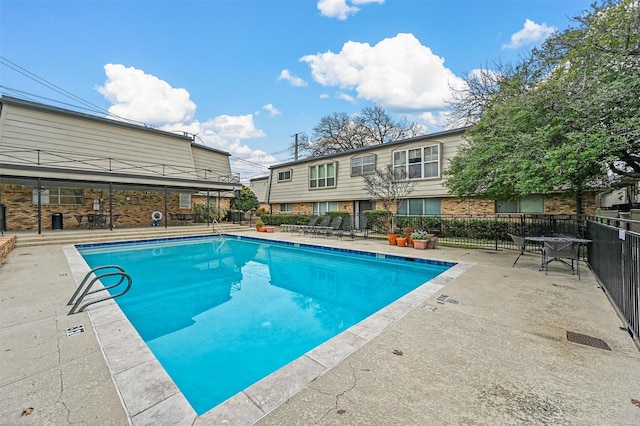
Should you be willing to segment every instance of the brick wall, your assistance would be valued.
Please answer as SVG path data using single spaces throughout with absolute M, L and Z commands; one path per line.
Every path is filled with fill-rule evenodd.
M 443 198 L 441 201 L 441 214 L 465 215 L 474 214 L 472 215 L 481 214 L 495 214 L 495 202 L 491 200 L 463 199 L 455 198 Z
M 165 207 L 164 192 L 154 191 L 126 191 L 116 191 L 113 196 L 113 215 L 120 215 L 115 226 L 122 227 L 140 227 L 151 226 L 152 222 L 151 214 L 155 211 L 161 211 L 164 215 Z M 38 230 L 37 219 L 38 212 L 37 205 L 32 202 L 32 188 L 28 186 L 2 184 L 0 188 L 0 202 L 6 206 L 7 230 L 20 231 Z M 79 224 L 73 214 L 85 214 L 96 213 L 109 214 L 110 203 L 107 191 L 94 188 L 85 188 L 83 192 L 84 196 L 84 201 L 82 205 L 65 206 L 55 205 L 42 205 L 42 229 L 52 229 L 52 213 L 59 213 L 63 215 L 63 229 L 74 229 Z M 172 213 L 192 213 L 191 209 L 180 209 L 179 198 L 179 193 L 169 193 L 167 199 L 168 211 Z M 191 204 L 200 203 L 206 204 L 206 197 L 193 194 Z M 231 201 L 227 198 L 221 198 L 220 206 L 228 209 Z M 100 200 L 100 211 L 93 210 L 94 200 Z M 82 221 L 81 227 L 86 224 L 86 216 Z M 164 220 L 170 218 L 164 218 L 160 224 L 164 225 Z M 216 207 L 219 202 L 215 199 Z

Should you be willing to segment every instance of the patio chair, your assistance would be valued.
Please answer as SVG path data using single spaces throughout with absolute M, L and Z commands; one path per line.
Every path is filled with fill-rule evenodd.
M 332 230 L 330 231 L 331 235 L 335 235 L 341 239 L 346 234 L 351 235 L 353 239 L 352 233 L 353 233 L 351 216 L 340 216 L 342 219 L 341 223 L 338 229 Z
M 365 238 L 365 239 L 369 237 L 368 221 L 368 217 L 363 215 L 359 219 L 359 225 L 357 229 L 355 227 L 351 232 L 352 239 L 358 236 Z
M 322 228 L 326 228 L 329 224 L 331 220 L 331 216 L 327 215 L 325 215 L 318 221 L 317 221 L 315 225 L 311 226 L 307 226 L 302 229 L 303 234 L 312 233 Z
M 314 235 L 321 235 L 328 236 L 332 234 L 333 232 L 337 232 L 339 229 L 341 225 L 343 220 L 343 216 L 342 215 L 338 215 L 333 218 L 328 226 L 317 229 L 317 232 L 314 233 Z
M 318 221 L 320 217 L 319 215 L 312 215 L 306 225 L 288 225 L 286 226 L 291 232 L 296 231 L 300 233 L 303 232 L 304 228 L 315 226 Z
M 553 261 L 557 261 L 571 269 L 573 275 L 577 271 L 578 278 L 580 279 L 579 262 L 579 244 L 569 241 L 544 241 L 543 264 L 545 268 L 545 276 L 548 271 L 548 265 Z M 571 261 L 571 263 L 566 262 L 563 258 Z M 576 267 L 574 270 L 574 260 L 576 263 Z
M 515 265 L 519 259 L 524 253 L 526 248 L 526 241 L 524 237 L 519 236 L 511 234 L 508 234 L 511 238 L 516 246 L 520 249 L 520 252 L 518 256 L 515 260 L 512 266 L 513 267 L 515 267 Z

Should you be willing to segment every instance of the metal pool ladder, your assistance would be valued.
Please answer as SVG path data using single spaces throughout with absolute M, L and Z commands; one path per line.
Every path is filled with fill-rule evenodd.
M 87 306 L 123 295 L 132 287 L 132 278 L 126 273 L 122 267 L 115 265 L 107 265 L 94 268 L 89 271 L 66 305 L 74 305 L 67 315 L 71 315 L 83 311 Z M 110 289 L 120 285 L 127 279 L 127 284 L 125 289 L 119 293 L 92 300 L 80 306 L 82 302 L 87 295 Z M 94 290 L 90 291 L 95 282 L 102 278 L 110 276 L 120 276 L 120 279 L 117 283 Z M 88 282 L 88 278 L 96 272 L 106 270 L 96 275 L 92 280 Z
M 214 228 L 215 230 L 216 224 L 219 230 L 221 235 L 223 236 L 225 235 L 223 227 L 222 227 L 218 221 L 214 219 L 213 222 Z

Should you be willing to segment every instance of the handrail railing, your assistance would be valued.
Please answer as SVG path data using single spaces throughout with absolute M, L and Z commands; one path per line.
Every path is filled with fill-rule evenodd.
M 222 227 L 218 221 L 214 219 L 213 221 L 214 231 L 216 226 L 216 224 L 220 231 L 220 234 L 224 236 L 225 235 L 223 227 Z
M 66 305 L 74 305 L 67 315 L 71 315 L 82 311 L 87 307 L 93 304 L 118 297 L 128 292 L 132 285 L 132 278 L 126 273 L 122 267 L 115 265 L 107 265 L 96 267 L 89 271 Z M 115 294 L 90 301 L 81 306 L 80 305 L 87 295 L 110 289 L 120 285 L 126 278 L 127 284 L 125 289 L 119 293 Z M 91 289 L 96 281 L 108 276 L 120 276 L 120 280 L 116 283 L 91 291 Z M 88 280 L 95 272 L 110 269 L 115 271 L 97 274 L 89 283 Z

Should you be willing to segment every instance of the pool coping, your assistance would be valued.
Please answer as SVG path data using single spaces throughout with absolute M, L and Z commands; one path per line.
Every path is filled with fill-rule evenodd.
M 130 424 L 170 423 L 176 425 L 192 425 L 216 423 L 253 424 L 381 333 L 388 327 L 416 308 L 425 306 L 428 299 L 440 291 L 450 282 L 471 268 L 475 264 L 460 262 L 446 262 L 433 260 L 424 263 L 453 265 L 447 270 L 390 304 L 228 399 L 200 416 L 195 411 L 128 320 L 115 301 L 110 300 L 86 308 L 91 324 Z M 409 256 L 399 256 L 381 252 L 338 248 L 324 245 L 272 240 L 252 237 L 226 235 L 234 238 L 288 245 L 296 247 L 309 247 L 341 252 L 351 252 L 405 260 L 412 259 L 422 262 L 426 259 Z M 90 269 L 74 245 L 65 245 L 63 249 L 76 283 L 80 283 Z M 140 243 L 173 240 L 190 240 L 209 237 L 185 237 L 139 240 Z M 86 247 L 133 243 L 128 241 L 96 244 L 78 244 L 77 247 Z

